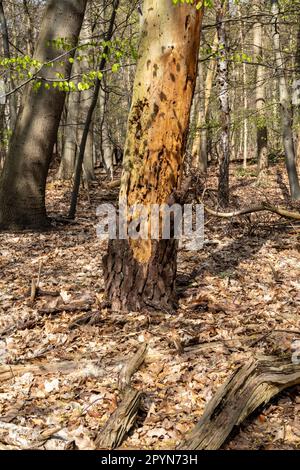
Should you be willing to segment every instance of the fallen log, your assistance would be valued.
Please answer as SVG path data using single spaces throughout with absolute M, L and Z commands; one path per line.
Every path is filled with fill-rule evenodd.
M 208 403 L 200 420 L 194 428 L 186 437 L 178 448 L 188 450 L 216 450 L 221 447 L 235 426 L 239 426 L 245 419 L 261 405 L 268 403 L 270 399 L 286 388 L 300 384 L 300 364 L 293 364 L 290 357 L 282 359 L 275 357 L 262 357 L 256 360 L 251 359 L 243 366 L 239 367 L 223 386 L 221 386 L 212 400 Z
M 205 205 L 204 208 L 206 212 L 214 216 L 224 218 L 230 218 L 257 212 L 268 211 L 287 218 L 295 220 L 300 220 L 300 213 L 296 212 L 289 211 L 285 209 L 275 206 L 270 205 L 265 203 L 261 203 L 263 204 L 253 206 L 243 209 L 226 213 L 217 211 L 214 210 Z

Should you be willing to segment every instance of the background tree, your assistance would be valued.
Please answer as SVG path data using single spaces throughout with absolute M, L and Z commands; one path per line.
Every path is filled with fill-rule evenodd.
M 57 72 L 69 77 L 71 69 L 71 64 L 69 59 L 73 57 L 84 16 L 87 0 L 68 0 L 67 4 L 57 0 L 50 0 L 47 5 L 34 57 L 36 61 L 42 64 L 39 73 L 40 79 L 33 88 L 31 82 L 26 86 L 18 118 L 0 180 L 0 226 L 5 228 L 22 227 L 29 227 L 40 228 L 48 225 L 45 204 L 45 192 L 46 180 L 65 99 L 65 92 L 48 86 L 45 82 L 57 79 Z M 65 38 L 68 42 L 70 50 L 66 51 L 64 47 L 58 47 L 55 40 Z

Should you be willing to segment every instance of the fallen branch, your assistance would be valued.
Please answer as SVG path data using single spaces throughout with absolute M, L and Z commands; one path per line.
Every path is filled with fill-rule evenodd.
M 137 371 L 144 361 L 147 351 L 148 346 L 144 343 L 138 350 L 135 354 L 129 361 L 125 363 L 119 375 L 118 385 L 120 390 L 122 391 L 129 387 L 133 374 Z
M 120 373 L 118 382 L 120 390 L 123 392 L 123 399 L 115 411 L 108 420 L 106 424 L 99 434 L 95 441 L 96 449 L 113 449 L 120 446 L 124 438 L 132 427 L 137 417 L 141 401 L 142 393 L 134 389 L 130 385 L 131 379 L 133 375 L 143 363 L 146 356 L 147 348 L 147 344 L 143 344 L 135 354 L 123 367 Z
M 17 376 L 22 375 L 26 373 L 32 373 L 35 375 L 41 375 L 58 372 L 64 374 L 75 372 L 75 371 L 82 372 L 95 369 L 100 361 L 98 360 L 91 361 L 67 361 L 55 363 L 42 364 L 38 365 L 29 364 L 21 365 L 0 365 L 0 383 L 8 380 L 13 379 Z M 106 375 L 107 371 L 103 369 L 99 369 L 99 372 L 97 369 L 97 375 Z
M 259 212 L 264 211 L 268 211 L 290 219 L 300 220 L 300 213 L 296 212 L 292 212 L 282 208 L 274 206 L 264 203 L 260 205 L 252 206 L 251 207 L 227 213 L 216 211 L 212 209 L 205 205 L 204 208 L 206 212 L 212 215 L 217 217 L 228 218 Z
M 89 305 L 84 304 L 86 305 L 62 305 L 57 307 L 51 308 L 43 308 L 38 310 L 39 315 L 49 315 L 61 313 L 65 312 L 67 313 L 71 313 L 79 311 L 86 312 L 90 311 L 92 307 L 92 304 L 87 304 Z
M 118 188 L 120 186 L 121 182 L 120 178 L 119 180 L 115 180 L 110 182 L 106 185 L 107 187 L 107 188 L 111 189 Z
M 95 441 L 96 449 L 113 449 L 121 445 L 125 435 L 126 435 L 133 425 L 136 419 L 140 404 L 142 393 L 132 388 L 128 388 L 125 393 L 123 399 L 115 411 L 108 420 L 106 424 L 99 434 Z
M 225 384 L 218 390 L 215 396 L 208 404 L 201 419 L 195 427 L 187 436 L 179 448 L 189 450 L 215 450 L 219 449 L 228 437 L 234 427 L 239 425 L 253 412 L 261 405 L 268 403 L 270 399 L 286 388 L 300 384 L 300 364 L 293 364 L 290 357 L 285 359 L 279 359 L 276 357 L 263 357 L 257 360 L 252 359 L 243 366 L 238 368 Z

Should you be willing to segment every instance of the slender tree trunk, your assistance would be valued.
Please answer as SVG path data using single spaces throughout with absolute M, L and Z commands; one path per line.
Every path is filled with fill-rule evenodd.
M 27 37 L 27 53 L 29 56 L 33 56 L 34 52 L 34 27 L 28 4 L 28 0 L 23 0 L 23 4 L 24 10 L 26 17 Z
M 99 78 L 97 78 L 93 95 L 86 118 L 79 149 L 79 153 L 76 164 L 74 182 L 71 198 L 71 201 L 68 216 L 71 220 L 75 218 L 82 171 L 86 146 L 89 138 L 90 128 L 95 110 L 97 105 L 101 86 L 101 82 Z M 113 38 L 116 16 L 119 5 L 119 0 L 113 0 L 112 7 L 112 12 L 109 24 L 108 30 L 105 36 L 105 41 L 109 41 Z M 106 47 L 99 66 L 99 71 L 103 72 L 107 60 L 108 48 Z
M 243 94 L 244 119 L 243 122 L 243 167 L 245 168 L 247 167 L 248 153 L 248 120 L 247 116 L 248 110 L 247 84 L 247 73 L 246 64 L 243 59 L 242 70 Z M 241 20 L 240 28 L 240 32 L 241 48 L 242 54 L 244 53 L 245 43 L 245 39 L 244 24 L 242 21 L 241 7 L 239 4 L 239 16 Z
M 49 222 L 46 215 L 45 200 L 45 194 L 46 180 L 65 100 L 65 93 L 61 92 L 54 88 L 46 89 L 43 82 L 37 92 L 30 82 L 24 91 L 23 100 L 0 181 L 0 226 L 6 228 L 22 228 L 26 227 L 37 228 L 47 226 Z M 53 67 L 44 66 L 40 74 L 44 80 L 56 78 L 56 73 L 61 71 L 67 78 L 70 74 L 71 66 L 69 59 L 73 53 L 67 54 L 53 45 L 52 40 L 59 38 L 67 38 L 74 47 L 77 43 L 86 7 L 87 0 L 68 0 L 68 7 L 59 0 L 50 0 L 47 5 L 34 57 L 43 64 L 53 60 L 64 54 Z
M 297 48 L 295 60 L 296 76 L 296 81 L 298 82 L 298 86 L 299 88 L 300 78 L 300 13 L 298 16 L 298 22 L 297 43 Z M 300 160 L 300 127 L 298 124 L 297 137 L 297 150 L 296 154 L 297 162 L 299 162 Z M 300 102 L 299 104 L 300 96 L 300 92 L 296 100 L 298 101 L 296 105 L 298 116 L 299 119 L 300 109 Z
M 204 173 L 207 171 L 208 159 L 207 136 L 207 131 L 206 124 L 208 116 L 208 112 L 212 89 L 214 79 L 216 70 L 216 62 L 214 59 L 209 62 L 207 69 L 206 77 L 204 80 L 204 63 L 199 62 L 198 71 L 198 82 L 199 92 L 198 90 L 199 97 L 195 105 L 197 115 L 196 130 L 196 134 L 193 141 L 192 150 L 192 160 L 194 168 L 199 168 L 200 171 Z M 218 36 L 216 32 L 213 43 L 212 50 L 213 53 L 217 50 L 218 42 Z
M 282 55 L 280 35 L 278 28 L 279 10 L 278 0 L 271 0 L 273 18 L 272 19 L 274 52 L 275 50 L 277 72 L 281 112 L 282 130 L 282 134 L 284 149 L 285 150 L 286 164 L 288 174 L 291 196 L 295 200 L 300 200 L 300 187 L 297 172 L 292 126 L 293 122 L 292 105 L 284 69 L 284 63 Z
M 101 148 L 102 160 L 106 171 L 109 177 L 113 179 L 113 150 L 110 139 L 109 134 L 107 118 L 107 102 L 108 98 L 106 90 L 101 90 L 100 95 L 100 105 L 102 114 L 101 127 Z
M 93 119 L 89 127 L 89 128 L 89 129 L 83 163 L 84 175 L 85 180 L 90 181 L 95 179 L 94 167 L 93 144 Z M 93 100 L 93 90 L 89 89 L 84 91 L 80 93 L 79 116 L 79 124 L 77 135 L 77 141 L 81 142 L 84 130 L 84 125 L 86 117 L 88 114 L 91 104 Z M 85 43 L 89 42 L 92 35 L 92 29 L 88 21 L 87 24 L 83 29 L 82 36 L 82 42 Z M 88 60 L 82 60 L 82 70 L 89 70 L 89 65 Z
M 78 125 L 79 103 L 79 92 L 69 92 L 67 103 L 67 116 L 64 128 L 64 139 L 63 150 L 60 163 L 59 169 L 57 174 L 57 178 L 63 180 L 68 180 L 72 178 L 74 172 L 75 166 L 77 147 L 77 129 Z M 76 74 L 76 70 L 77 62 L 75 62 L 73 69 Z
M 218 72 L 219 94 L 219 98 L 221 114 L 221 151 L 219 167 L 219 175 L 218 194 L 219 204 L 223 206 L 228 205 L 229 199 L 229 175 L 230 153 L 230 117 L 229 94 L 229 84 L 228 80 L 229 70 L 227 56 L 228 50 L 226 28 L 224 20 L 227 9 L 227 0 L 217 0 L 216 4 L 217 12 L 217 16 L 216 20 L 217 26 L 219 45 Z
M 3 46 L 4 57 L 10 60 L 10 53 L 9 38 L 6 18 L 3 6 L 2 0 L 0 0 L 0 31 L 2 36 Z M 16 96 L 12 94 L 9 98 L 9 110 L 10 116 L 9 114 L 10 127 L 13 131 L 16 122 L 17 106 Z M 14 89 L 14 82 L 11 75 L 7 81 L 8 88 Z
M 133 212 L 128 218 L 128 223 L 136 223 L 137 214 L 134 209 L 138 203 L 148 211 L 156 204 L 171 204 L 173 192 L 180 188 L 183 159 L 189 122 L 190 110 L 195 86 L 202 14 L 194 5 L 180 4 L 173 6 L 170 2 L 159 0 L 145 0 L 141 28 L 141 39 L 131 109 L 129 117 L 120 194 L 120 204 L 126 203 Z M 148 232 L 148 239 L 110 240 L 108 253 L 104 260 L 104 277 L 108 296 L 114 310 L 135 311 L 150 307 L 154 308 L 173 309 L 176 302 L 175 288 L 177 253 L 177 241 L 171 236 L 170 240 L 161 239 L 161 235 L 150 239 Z
M 263 65 L 258 65 L 256 71 L 256 78 L 255 82 L 256 86 L 256 129 L 257 151 L 258 171 L 259 173 L 268 167 L 268 132 L 266 122 L 266 116 L 265 109 L 266 101 L 265 74 Z M 258 19 L 254 25 L 253 33 L 253 43 L 254 61 L 260 63 L 263 59 L 263 47 L 262 43 L 263 35 L 263 26 Z M 261 0 L 256 0 L 254 5 L 256 14 L 260 12 Z

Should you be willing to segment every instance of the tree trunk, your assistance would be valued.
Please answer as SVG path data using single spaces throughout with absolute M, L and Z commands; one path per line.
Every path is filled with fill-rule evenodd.
M 228 65 L 227 54 L 228 52 L 226 28 L 224 20 L 225 14 L 227 10 L 227 0 L 220 0 L 216 1 L 217 15 L 216 19 L 219 45 L 218 72 L 219 94 L 219 98 L 221 114 L 221 146 L 221 151 L 219 167 L 218 199 L 221 206 L 227 206 L 229 202 L 229 175 L 230 153 L 230 113 L 229 98 Z
M 89 127 L 89 129 L 83 163 L 84 175 L 84 180 L 91 181 L 95 179 L 94 167 L 93 146 L 93 119 Z M 93 100 L 93 89 L 83 91 L 80 95 L 79 116 L 79 124 L 77 135 L 77 141 L 81 142 L 84 130 L 84 125 L 86 117 L 88 114 L 91 104 Z M 88 22 L 82 33 L 82 43 L 88 43 L 93 34 L 90 24 Z M 82 70 L 88 70 L 90 66 L 88 60 L 84 59 L 82 62 Z
M 204 63 L 199 62 L 198 71 L 198 79 L 196 107 L 196 132 L 195 136 L 193 140 L 192 151 L 192 166 L 199 169 L 204 174 L 207 170 L 207 153 L 206 142 L 205 113 L 205 90 L 204 67 Z
M 135 223 L 137 214 L 134 210 L 135 204 L 141 204 L 147 211 L 155 204 L 169 204 L 175 190 L 180 188 L 183 159 L 189 122 L 190 111 L 195 85 L 201 26 L 203 10 L 196 10 L 195 5 L 181 4 L 174 6 L 170 2 L 159 0 L 144 0 L 139 57 L 135 80 L 131 110 L 129 117 L 120 194 L 120 205 L 125 203 L 134 211 L 127 221 Z M 177 249 L 177 241 L 171 236 L 169 240 L 163 240 L 159 234 L 156 240 L 151 240 L 148 233 L 148 239 L 110 240 L 108 253 L 104 260 L 104 275 L 108 298 L 111 299 L 113 310 L 136 311 L 148 307 L 172 310 L 176 302 L 175 288 Z
M 213 58 L 210 62 L 207 68 L 206 77 L 204 81 L 204 63 L 199 63 L 198 79 L 199 95 L 196 105 L 196 113 L 198 113 L 196 127 L 196 134 L 193 141 L 192 152 L 192 160 L 194 168 L 199 168 L 200 171 L 204 173 L 207 171 L 208 161 L 207 129 L 206 124 L 212 88 L 216 70 L 216 62 Z M 216 32 L 213 43 L 212 52 L 215 53 L 218 45 L 218 36 Z
M 5 228 L 40 228 L 48 225 L 45 204 L 45 194 L 46 180 L 56 138 L 59 124 L 65 100 L 65 93 L 53 88 L 47 90 L 42 82 L 40 88 L 36 91 L 30 83 L 26 86 L 21 107 L 0 182 L 0 227 Z M 61 55 L 66 54 L 58 62 L 54 62 L 54 68 L 44 66 L 40 73 L 43 80 L 56 79 L 56 73 L 61 71 L 67 78 L 70 74 L 71 66 L 69 59 L 74 53 L 65 54 L 65 50 L 59 50 L 51 41 L 60 38 L 67 38 L 74 47 L 77 43 L 86 7 L 87 0 L 68 0 L 68 8 L 59 0 L 52 0 L 48 2 L 42 25 L 34 58 L 42 63 L 53 61 Z
M 106 90 L 101 90 L 100 95 L 100 104 L 102 116 L 101 125 L 101 150 L 102 160 L 106 171 L 109 177 L 113 179 L 113 150 L 110 139 L 109 135 L 107 117 L 107 100 L 108 98 Z
M 256 71 L 256 114 L 256 129 L 257 153 L 258 169 L 259 173 L 268 167 L 268 132 L 266 124 L 266 118 L 265 109 L 266 101 L 265 74 L 263 65 L 258 65 Z M 255 62 L 260 63 L 263 58 L 263 49 L 262 45 L 263 31 L 263 27 L 259 19 L 254 25 L 253 34 L 254 32 L 253 38 L 254 46 L 253 44 L 254 60 Z M 260 10 L 261 0 L 256 0 L 255 5 L 255 12 L 259 13 Z
M 297 43 L 297 47 L 295 60 L 296 76 L 296 80 L 299 84 L 300 78 L 300 13 L 298 16 L 298 22 Z M 298 124 L 297 135 L 297 146 L 296 157 L 298 163 L 300 160 L 300 127 Z M 300 101 L 299 103 L 300 97 L 300 93 L 298 92 L 296 107 L 298 116 L 298 120 L 299 119 L 300 109 Z
M 273 41 L 276 60 L 276 64 L 278 79 L 279 92 L 281 112 L 282 130 L 282 134 L 284 149 L 285 150 L 286 164 L 288 174 L 291 196 L 295 200 L 300 200 L 300 187 L 297 173 L 295 153 L 292 128 L 293 120 L 292 105 L 284 70 L 285 67 L 282 55 L 280 35 L 278 28 L 279 10 L 278 0 L 271 0 L 273 19 L 272 17 Z
M 26 16 L 27 40 L 27 53 L 29 56 L 33 56 L 34 52 L 34 26 L 32 18 L 30 13 L 28 4 L 28 0 L 23 0 L 23 4 L 24 10 Z
M 99 77 L 97 77 L 93 94 L 86 117 L 81 139 L 80 144 L 78 157 L 76 163 L 75 173 L 70 206 L 68 216 L 71 220 L 75 218 L 80 185 L 81 178 L 86 147 L 89 138 L 90 128 L 98 101 L 101 85 L 101 81 Z M 115 26 L 115 22 L 120 0 L 113 0 L 112 5 L 112 11 L 107 32 L 106 32 L 104 40 L 107 42 L 111 41 L 114 34 Z M 108 52 L 109 52 L 108 46 L 106 46 L 99 65 L 99 71 L 103 72 L 105 66 L 107 61 Z
M 243 167 L 247 169 L 248 151 L 248 119 L 247 115 L 248 111 L 247 83 L 247 74 L 246 63 L 243 59 L 242 70 L 243 94 L 244 119 L 243 122 Z M 241 48 L 242 54 L 244 53 L 245 45 L 245 31 L 244 24 L 242 20 L 241 6 L 239 4 L 239 17 L 241 20 L 240 28 L 240 32 Z
M 77 133 L 78 119 L 79 97 L 79 92 L 70 92 L 69 94 L 67 106 L 67 117 L 64 132 L 64 141 L 63 150 L 60 163 L 59 169 L 57 174 L 57 178 L 63 180 L 68 180 L 72 178 L 74 171 L 76 158 L 77 146 Z M 77 63 L 75 61 L 74 72 L 76 74 L 76 67 Z
M 10 60 L 10 51 L 8 31 L 7 27 L 7 23 L 2 0 L 0 0 L 0 31 L 2 36 L 4 57 Z M 9 97 L 9 114 L 10 127 L 13 131 L 15 124 L 16 120 L 17 108 L 17 102 L 16 97 L 14 94 Z M 14 89 L 14 82 L 11 76 L 6 81 L 9 89 L 10 88 Z

